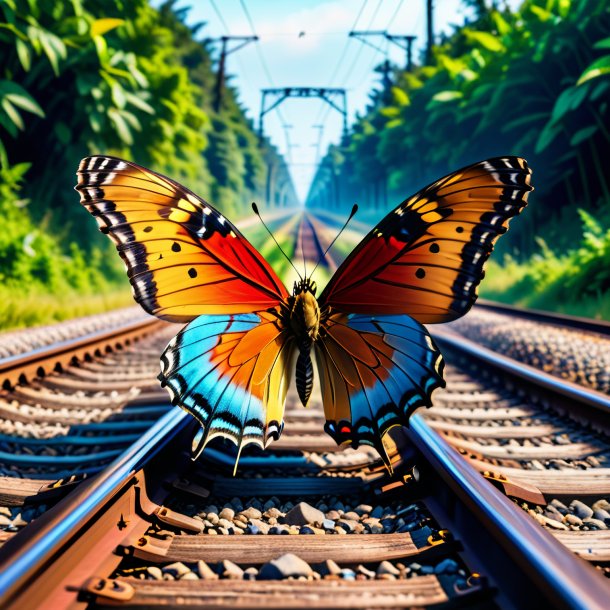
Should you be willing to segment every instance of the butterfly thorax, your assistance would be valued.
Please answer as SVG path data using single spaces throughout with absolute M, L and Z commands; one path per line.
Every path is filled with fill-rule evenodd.
M 299 351 L 296 364 L 296 373 L 295 377 L 298 393 L 303 405 L 307 406 L 313 387 L 313 365 L 311 359 L 311 351 L 312 343 L 317 340 L 320 326 L 320 308 L 315 297 L 316 285 L 310 280 L 303 280 L 294 286 L 293 295 L 290 299 L 290 317 L 289 321 L 290 327 L 294 333 Z

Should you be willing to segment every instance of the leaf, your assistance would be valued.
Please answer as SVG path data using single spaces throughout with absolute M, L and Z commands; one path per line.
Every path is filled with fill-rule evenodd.
M 31 64 L 31 59 L 30 52 L 28 46 L 20 39 L 16 39 L 16 49 L 19 60 L 24 70 L 27 72 L 30 70 Z
M 110 18 L 104 18 L 102 19 L 97 19 L 92 23 L 90 32 L 92 37 L 102 36 L 108 32 L 120 26 L 126 22 L 122 19 Z
M 497 10 L 493 10 L 491 13 L 491 17 L 494 24 L 499 34 L 503 36 L 509 34 L 511 31 L 511 26 Z
M 597 41 L 593 46 L 593 48 L 598 49 L 610 49 L 610 37 Z
M 5 97 L 0 104 L 7 115 L 12 122 L 15 127 L 19 130 L 24 130 L 24 125 L 23 120 L 21 116 L 14 106 L 11 104 L 9 100 Z
M 134 106 L 140 110 L 149 114 L 154 115 L 155 113 L 155 109 L 145 101 L 135 94 L 129 92 L 125 92 L 125 97 L 128 103 Z
M 495 52 L 505 51 L 505 47 L 499 39 L 493 35 L 487 32 L 474 31 L 466 29 L 465 28 L 464 33 L 469 40 L 477 43 L 481 46 L 490 51 Z
M 591 125 L 580 129 L 571 137 L 570 143 L 572 146 L 576 146 L 589 139 L 593 136 L 598 129 L 597 125 Z
M 539 153 L 543 152 L 562 131 L 561 125 L 549 121 L 541 133 L 536 144 L 535 152 Z
M 391 90 L 394 102 L 399 106 L 409 106 L 411 102 L 408 93 L 402 89 L 398 87 L 392 87 Z
M 59 60 L 66 57 L 66 48 L 62 41 L 55 36 L 45 30 L 39 29 L 38 39 L 46 56 L 49 61 L 56 76 L 59 76 Z
M 17 83 L 5 80 L 1 80 L 0 83 L 0 96 L 6 98 L 14 105 L 33 114 L 37 115 L 44 118 L 45 114 L 43 110 L 30 94 L 21 86 Z
M 553 108 L 551 116 L 551 122 L 558 122 L 569 112 L 576 109 L 585 99 L 589 89 L 587 89 L 576 87 L 569 87 L 562 92 L 557 99 Z
M 548 119 L 548 112 L 538 112 L 523 116 L 508 122 L 504 124 L 501 129 L 505 133 L 517 128 L 522 128 L 529 123 L 541 121 L 542 122 Z
M 127 123 L 121 114 L 116 109 L 112 108 L 108 111 L 108 115 L 116 130 L 117 134 L 122 141 L 124 143 L 129 146 L 133 144 L 133 139 L 129 127 Z
M 538 17 L 540 21 L 545 22 L 553 18 L 553 14 L 549 11 L 539 6 L 535 5 L 529 5 L 529 9 L 532 13 Z
M 124 91 L 120 84 L 114 81 L 111 88 L 111 93 L 112 99 L 117 108 L 122 109 L 124 108 L 126 103 L 126 99 Z
M 446 90 L 448 91 L 443 91 L 436 94 L 432 97 L 432 101 L 439 102 L 448 102 L 463 98 L 463 93 L 459 91 L 452 91 Z
M 589 66 L 582 74 L 576 84 L 579 86 L 590 80 L 606 74 L 610 74 L 610 55 L 607 55 L 598 59 Z

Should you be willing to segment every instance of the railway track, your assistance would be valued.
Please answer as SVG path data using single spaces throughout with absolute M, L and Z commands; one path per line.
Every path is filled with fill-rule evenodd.
M 189 458 L 189 445 L 194 432 L 191 419 L 177 408 L 169 411 L 109 466 L 74 489 L 17 535 L 10 538 L 0 552 L 0 606 L 10 608 L 114 607 L 137 608 L 190 606 L 217 608 L 322 607 L 326 608 L 387 607 L 605 607 L 609 590 L 604 574 L 610 561 L 609 514 L 610 489 L 607 397 L 500 358 L 492 351 L 479 349 L 449 332 L 436 334 L 448 361 L 447 389 L 435 394 L 435 407 L 413 417 L 407 435 L 396 430 L 386 439 L 396 472 L 391 478 L 371 451 L 338 448 L 322 432 L 324 418 L 319 396 L 308 410 L 301 409 L 294 394 L 288 398 L 284 436 L 265 453 L 252 449 L 243 455 L 234 478 L 232 446 L 215 439 L 195 464 Z M 328 243 L 314 221 L 300 224 L 297 231 L 307 256 L 317 256 Z M 140 351 L 152 359 L 153 346 Z M 122 364 L 138 358 L 135 350 Z
M 158 365 L 158 354 L 174 330 L 152 318 L 119 312 L 59 325 L 54 329 L 34 330 L 35 339 L 26 341 L 24 331 L 9 334 L 2 341 L 12 352 L 0 362 L 0 542 L 6 541 L 84 479 L 101 470 L 128 447 L 168 409 L 167 398 L 153 381 Z M 15 334 L 25 339 L 20 343 L 14 343 Z

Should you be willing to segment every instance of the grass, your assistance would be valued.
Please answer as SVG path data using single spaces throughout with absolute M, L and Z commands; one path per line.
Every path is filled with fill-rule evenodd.
M 17 290 L 10 290 L 3 286 L 0 290 L 0 329 L 5 330 L 49 324 L 73 318 L 104 312 L 135 304 L 129 289 L 116 289 L 107 293 L 93 294 L 80 294 L 76 291 L 57 294 L 42 291 L 28 292 Z
M 521 306 L 598 319 L 610 320 L 610 229 L 584 211 L 579 211 L 583 225 L 581 241 L 578 247 L 559 253 L 552 250 L 543 239 L 538 239 L 539 250 L 527 260 L 520 262 L 508 256 L 501 265 L 492 260 L 488 266 L 486 277 L 482 283 L 480 292 L 482 297 Z

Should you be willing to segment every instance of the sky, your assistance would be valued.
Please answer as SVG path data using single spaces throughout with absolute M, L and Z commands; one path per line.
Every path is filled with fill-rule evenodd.
M 425 44 L 425 0 L 192 0 L 180 2 L 178 6 L 191 6 L 187 22 L 208 24 L 199 32 L 202 37 L 215 38 L 225 35 L 257 35 L 260 39 L 229 55 L 227 59 L 227 72 L 231 77 L 231 85 L 238 90 L 240 102 L 248 115 L 258 125 L 262 88 L 297 86 L 346 88 L 349 123 L 353 123 L 356 113 L 362 113 L 368 103 L 371 90 L 379 84 L 380 76 L 373 69 L 387 58 L 398 65 L 405 65 L 405 52 L 381 37 L 368 39 L 381 49 L 374 49 L 347 35 L 352 30 L 373 30 L 417 36 L 414 45 L 414 59 L 418 61 Z M 287 100 L 264 117 L 264 132 L 278 148 L 288 163 L 298 195 L 304 202 L 318 163 L 330 143 L 339 143 L 342 129 L 342 115 L 321 100 L 305 98 Z M 434 6 L 435 33 L 452 30 L 450 26 L 463 23 L 467 12 L 460 0 L 436 0 Z

